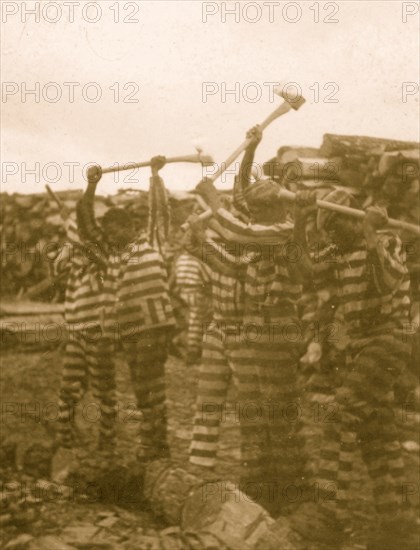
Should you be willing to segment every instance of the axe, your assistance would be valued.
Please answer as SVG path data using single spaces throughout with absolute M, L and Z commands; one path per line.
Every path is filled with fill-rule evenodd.
M 261 129 L 263 130 L 269 126 L 273 121 L 287 113 L 292 109 L 296 111 L 305 103 L 305 99 L 300 95 L 290 96 L 284 93 L 282 89 L 277 88 L 273 91 L 284 99 L 283 103 L 266 118 L 260 125 Z M 209 179 L 215 181 L 220 175 L 224 173 L 227 169 L 248 146 L 252 139 L 246 139 L 220 166 L 216 172 Z M 212 216 L 211 210 L 207 210 L 199 216 L 200 221 L 208 219 Z M 184 231 L 188 229 L 188 224 L 184 223 L 181 227 Z
M 201 150 L 197 154 L 174 157 L 166 158 L 166 164 L 187 162 L 188 163 L 200 163 L 204 166 L 214 164 L 214 161 L 210 155 L 203 154 Z M 101 169 L 103 174 L 122 171 L 152 166 L 150 160 L 145 162 L 137 163 L 130 163 L 122 165 L 113 166 L 106 168 Z
M 333 203 L 323 200 L 318 199 L 316 202 L 317 207 L 320 208 L 336 212 L 359 219 L 363 219 L 365 216 L 365 211 L 338 204 Z M 389 218 L 388 221 L 388 226 L 395 229 L 404 230 L 415 234 L 420 235 L 420 226 L 397 219 Z M 292 201 L 295 201 L 296 193 L 281 188 L 277 196 L 281 199 Z

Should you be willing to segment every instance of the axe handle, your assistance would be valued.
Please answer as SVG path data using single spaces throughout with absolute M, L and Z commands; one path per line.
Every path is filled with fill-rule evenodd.
M 336 212 L 359 219 L 363 219 L 366 215 L 364 211 L 346 206 L 337 204 L 322 200 L 317 200 L 316 203 L 319 208 Z M 390 218 L 388 220 L 388 226 L 395 229 L 400 229 L 420 235 L 420 226 L 396 219 Z M 293 201 L 297 194 L 287 190 L 281 190 L 278 195 L 280 198 Z
M 103 174 L 120 171 L 130 170 L 138 168 L 148 167 L 152 165 L 150 161 L 138 163 L 130 163 L 123 165 L 119 165 L 101 169 Z M 186 156 L 172 157 L 166 159 L 166 164 L 182 162 L 198 163 L 202 161 L 199 155 L 188 155 Z
M 214 181 L 227 170 L 227 169 L 237 158 L 249 145 L 251 143 L 251 139 L 246 139 L 220 166 L 216 172 L 216 173 L 212 175 L 210 179 Z M 288 102 L 284 101 L 281 105 L 266 118 L 260 125 L 263 131 L 275 120 L 292 109 L 291 105 Z
M 52 190 L 48 184 L 46 184 L 45 187 L 50 197 L 56 203 L 60 210 L 63 208 L 63 203 L 56 193 Z
M 227 169 L 236 159 L 249 145 L 251 143 L 251 139 L 246 139 L 220 166 L 216 172 L 209 179 L 215 181 L 220 175 L 224 173 Z M 289 102 L 285 101 L 270 114 L 260 125 L 263 131 L 276 119 L 290 111 L 292 107 Z M 199 216 L 199 220 L 208 220 L 212 215 L 212 211 L 207 210 Z M 188 228 L 188 224 L 184 223 L 181 227 L 185 232 Z
M 329 210 L 344 214 L 355 218 L 362 219 L 365 217 L 365 212 L 357 209 L 337 204 L 322 200 L 317 200 L 316 203 L 318 208 Z M 397 219 L 389 218 L 388 221 L 388 226 L 395 229 L 404 230 L 417 235 L 420 235 L 420 226 Z M 287 190 L 281 190 L 278 195 L 282 199 L 293 201 L 296 195 L 292 192 Z M 212 215 L 211 210 L 207 210 L 198 216 L 199 220 L 203 221 L 208 220 Z M 188 229 L 188 225 L 184 223 L 182 227 L 184 230 Z

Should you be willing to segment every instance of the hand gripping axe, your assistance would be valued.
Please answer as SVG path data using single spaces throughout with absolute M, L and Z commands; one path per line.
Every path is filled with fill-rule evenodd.
M 285 100 L 284 102 L 267 117 L 260 125 L 262 130 L 266 129 L 273 121 L 287 113 L 292 109 L 296 111 L 306 102 L 302 95 L 293 95 L 284 93 L 283 89 L 277 87 L 274 92 Z M 227 169 L 249 145 L 252 139 L 246 139 L 219 167 L 217 171 L 210 178 L 214 182 L 220 175 L 224 173 Z M 206 220 L 212 216 L 211 210 L 207 210 L 198 216 L 200 220 Z M 184 231 L 188 229 L 188 224 L 184 223 L 181 227 Z

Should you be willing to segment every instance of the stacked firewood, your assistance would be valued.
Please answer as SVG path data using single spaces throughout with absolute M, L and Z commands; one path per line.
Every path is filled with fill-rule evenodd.
M 278 151 L 277 156 L 265 163 L 264 172 L 282 183 L 293 191 L 304 188 L 311 188 L 326 192 L 332 188 L 341 187 L 347 188 L 360 199 L 360 206 L 365 207 L 373 203 L 387 206 L 390 217 L 403 219 L 418 224 L 420 220 L 419 185 L 420 143 L 401 141 L 371 137 L 325 134 L 320 149 L 283 146 Z

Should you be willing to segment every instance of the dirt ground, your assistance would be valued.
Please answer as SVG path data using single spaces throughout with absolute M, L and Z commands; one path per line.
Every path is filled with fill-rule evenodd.
M 106 503 L 94 498 L 66 498 L 53 491 L 34 502 L 29 519 L 16 511 L 16 517 L 5 518 L 11 510 L 2 511 L 2 548 L 28 548 L 32 550 L 68 550 L 75 548 L 154 548 L 152 539 L 156 531 L 168 527 L 137 497 L 141 490 L 131 486 L 128 497 L 121 499 L 121 495 Z M 2 470 L 2 500 L 7 499 L 11 492 L 22 491 L 22 485 L 34 483 L 34 478 L 26 475 L 22 468 L 22 461 L 27 449 L 37 443 L 45 445 L 51 442 L 57 419 L 57 397 L 60 380 L 62 349 L 27 352 L 9 349 L 2 355 L 1 384 L 2 408 L 1 435 L 3 443 L 17 443 L 17 455 L 21 471 Z M 187 468 L 188 449 L 190 438 L 198 373 L 198 366 L 187 367 L 182 360 L 171 357 L 167 363 L 167 401 L 169 421 L 169 438 L 173 462 Z M 135 411 L 133 394 L 130 385 L 128 368 L 119 354 L 117 360 L 118 412 L 118 461 L 122 466 L 133 463 L 139 418 Z M 406 400 L 395 412 L 401 431 L 406 462 L 407 482 L 404 498 L 409 498 L 417 507 L 419 490 L 419 422 L 418 405 Z M 218 478 L 238 482 L 239 441 L 239 427 L 232 414 L 222 424 L 217 467 L 213 475 Z M 80 433 L 80 451 L 88 455 L 94 452 L 97 437 L 98 411 L 88 391 L 79 407 L 77 420 Z M 311 459 L 306 481 L 310 483 L 310 469 L 319 444 L 322 424 L 314 413 L 319 407 L 316 397 L 304 394 L 300 404 Z M 355 514 L 362 524 L 372 518 L 371 489 L 365 469 L 360 460 L 355 466 L 358 479 L 354 486 Z M 290 493 L 290 506 L 297 506 L 299 499 Z M 231 403 L 235 403 L 235 391 L 233 387 L 228 399 Z M 150 535 L 150 547 L 144 542 Z

